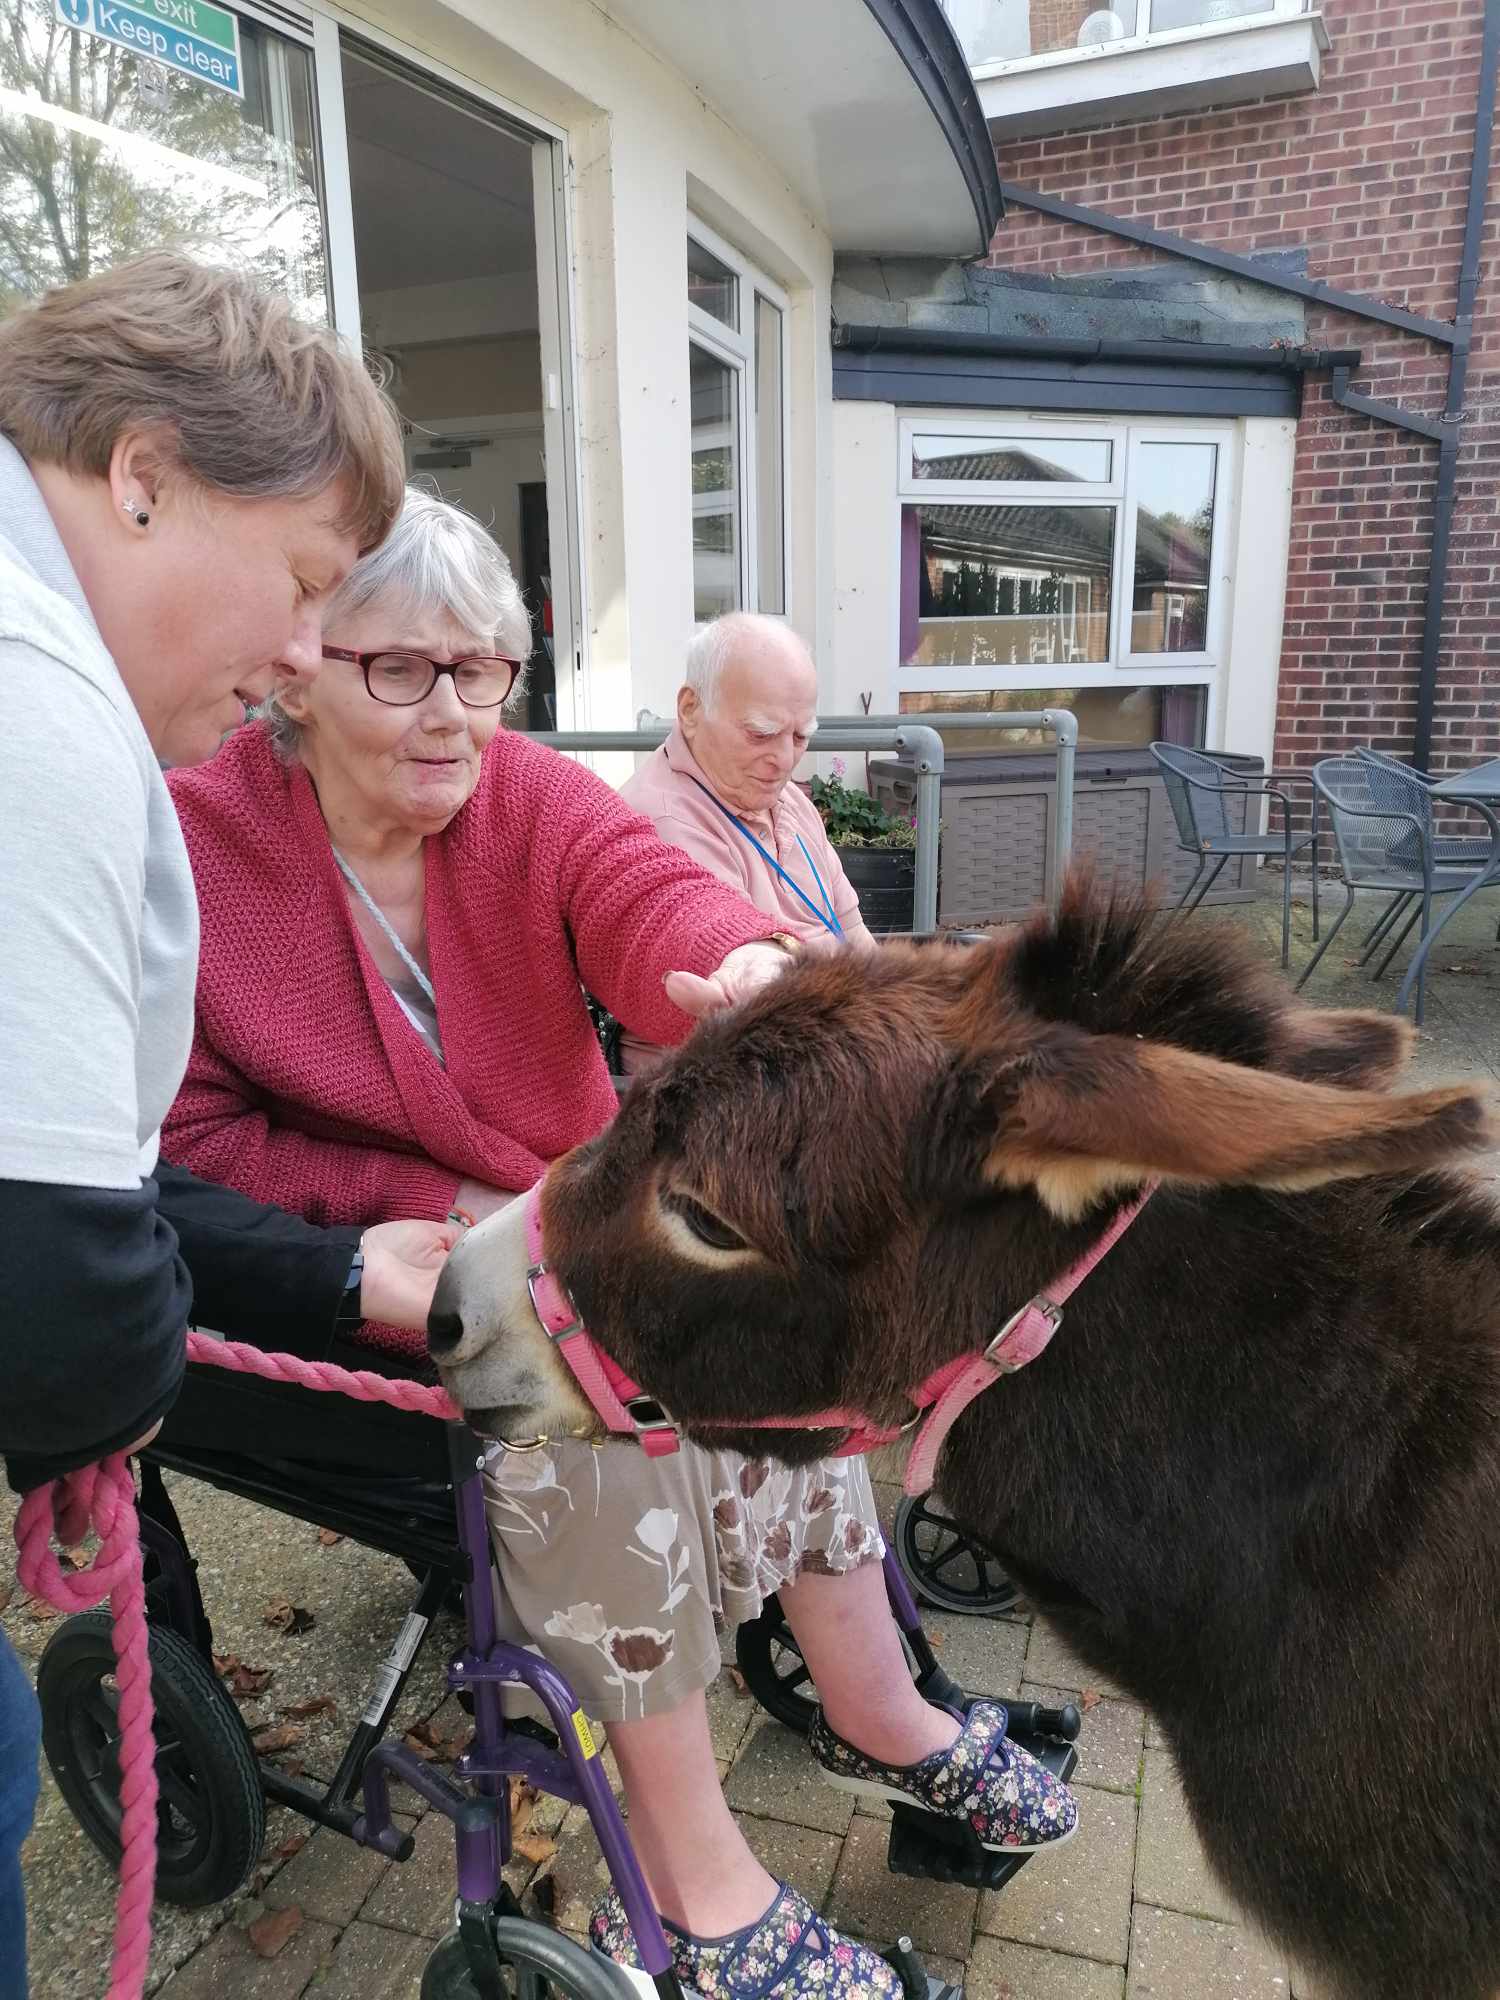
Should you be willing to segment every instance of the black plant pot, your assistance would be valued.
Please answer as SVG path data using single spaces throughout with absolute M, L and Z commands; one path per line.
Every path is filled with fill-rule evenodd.
M 841 847 L 837 851 L 846 877 L 856 892 L 865 924 L 873 933 L 912 932 L 914 924 L 915 856 L 913 850 L 864 847 Z

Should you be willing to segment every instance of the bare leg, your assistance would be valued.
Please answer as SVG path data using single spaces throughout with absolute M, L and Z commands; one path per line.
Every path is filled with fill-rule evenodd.
M 707 1939 L 723 1936 L 757 1920 L 770 1906 L 778 1886 L 751 1853 L 724 1800 L 709 1733 L 704 1695 L 700 1690 L 671 1711 L 635 1721 L 608 1723 L 608 1736 L 620 1768 L 628 1800 L 630 1837 L 659 1912 L 693 1935 Z
M 888 1601 L 881 1563 L 871 1562 L 834 1576 L 805 1571 L 777 1593 L 817 1688 L 827 1722 L 836 1733 L 879 1762 L 905 1766 L 952 1745 L 961 1727 L 953 1716 L 925 1701 L 915 1688 Z

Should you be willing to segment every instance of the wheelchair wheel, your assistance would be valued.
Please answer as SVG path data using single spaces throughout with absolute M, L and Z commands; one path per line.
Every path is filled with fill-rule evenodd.
M 499 1992 L 508 2000 L 633 2000 L 637 1989 L 625 1971 L 559 1932 L 525 1918 L 505 1917 L 495 1919 L 491 1927 L 496 1949 Z M 462 1937 L 455 1929 L 436 1948 L 423 1971 L 419 2000 L 488 2000 L 473 1979 Z
M 153 1627 L 149 1637 L 159 1790 L 156 1897 L 182 1907 L 200 1907 L 229 1897 L 244 1884 L 260 1852 L 266 1823 L 258 1765 L 241 1717 L 220 1681 L 189 1644 L 172 1631 Z M 49 1641 L 39 1665 L 37 1684 L 46 1759 L 65 1801 L 84 1832 L 112 1865 L 118 1867 L 121 1849 L 118 1700 L 108 1613 L 94 1611 L 71 1618 Z
M 1022 1592 L 1005 1573 L 997 1557 L 984 1544 L 971 1537 L 947 1515 L 935 1494 L 902 1499 L 895 1513 L 893 1543 L 896 1556 L 919 1601 L 932 1608 L 967 1615 L 1000 1615 L 1015 1608 Z

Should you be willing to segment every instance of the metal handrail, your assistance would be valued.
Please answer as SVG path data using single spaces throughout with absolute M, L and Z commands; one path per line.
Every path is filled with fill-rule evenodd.
M 934 730 L 949 729 L 1046 730 L 1056 739 L 1056 797 L 1051 826 L 1052 852 L 1047 894 L 1048 908 L 1056 914 L 1072 851 L 1078 722 L 1071 710 L 1045 709 L 1038 711 L 914 711 L 891 715 L 819 717 L 816 748 L 833 747 L 824 735 L 825 730 L 855 724 L 881 725 L 919 724 Z
M 818 743 L 820 749 L 859 751 L 893 749 L 910 754 L 917 776 L 917 836 L 915 859 L 913 934 L 926 935 L 935 932 L 937 921 L 940 796 L 944 757 L 943 743 L 934 728 L 897 718 L 877 725 L 837 722 L 819 726 Z M 529 732 L 531 739 L 564 752 L 642 751 L 656 748 L 670 733 L 672 722 L 642 714 L 642 726 L 633 731 Z

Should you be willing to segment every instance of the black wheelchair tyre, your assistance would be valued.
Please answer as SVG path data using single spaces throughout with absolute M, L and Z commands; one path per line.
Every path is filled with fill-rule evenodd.
M 1022 1594 L 991 1550 L 948 1517 L 936 1495 L 928 1494 L 917 1498 L 903 1497 L 895 1513 L 892 1538 L 895 1555 L 918 1600 L 930 1608 L 966 1615 L 1000 1616 L 1014 1609 Z
M 149 1638 L 159 1787 L 156 1897 L 180 1907 L 198 1907 L 222 1900 L 240 1889 L 259 1856 L 265 1831 L 265 1807 L 258 1766 L 244 1723 L 226 1689 L 189 1643 L 167 1629 L 153 1628 Z M 121 1853 L 116 1673 L 107 1612 L 91 1612 L 70 1618 L 48 1642 L 36 1675 L 45 1756 L 64 1799 L 85 1834 L 115 1868 Z
M 497 1918 L 492 1925 L 502 1989 L 510 2000 L 634 2000 L 635 1987 L 611 1962 L 546 1926 L 522 1917 Z M 419 2000 L 484 2000 L 472 1977 L 462 1937 L 455 1929 L 436 1948 L 423 1971 Z

